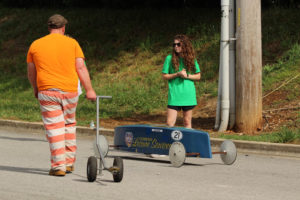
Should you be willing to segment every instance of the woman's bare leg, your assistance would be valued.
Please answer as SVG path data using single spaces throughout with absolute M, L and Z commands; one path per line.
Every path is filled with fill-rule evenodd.
M 183 119 L 184 127 L 187 128 L 192 128 L 192 110 L 187 110 L 189 111 L 183 111 Z
M 173 109 L 168 108 L 167 111 L 167 125 L 171 127 L 173 127 L 175 125 L 177 117 L 177 111 Z

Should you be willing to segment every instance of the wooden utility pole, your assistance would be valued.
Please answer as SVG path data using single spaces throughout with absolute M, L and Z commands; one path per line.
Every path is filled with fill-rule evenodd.
M 236 34 L 237 39 L 236 50 L 236 127 L 238 132 L 252 134 L 262 129 L 262 53 L 261 30 L 261 0 L 236 0 L 236 27 L 237 25 Z

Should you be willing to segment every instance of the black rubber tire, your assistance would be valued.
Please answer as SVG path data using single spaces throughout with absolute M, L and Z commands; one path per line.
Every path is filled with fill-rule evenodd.
M 89 182 L 94 182 L 96 180 L 97 174 L 97 158 L 95 156 L 91 156 L 88 158 L 87 167 L 87 178 Z
M 123 172 L 124 170 L 123 161 L 121 157 L 115 157 L 114 160 L 113 165 L 114 167 L 118 167 L 120 170 L 120 171 L 114 174 L 113 175 L 114 182 L 121 182 L 123 178 Z

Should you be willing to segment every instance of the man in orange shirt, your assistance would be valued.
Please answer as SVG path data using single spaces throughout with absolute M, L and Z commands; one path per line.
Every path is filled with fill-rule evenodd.
M 77 41 L 69 37 L 65 36 L 65 27 L 67 20 L 59 14 L 55 14 L 48 19 L 48 27 L 50 34 L 34 41 L 30 47 L 27 56 L 27 62 L 28 78 L 34 90 L 34 95 L 39 101 L 43 121 L 46 132 L 46 136 L 50 144 L 51 160 L 51 168 L 48 175 L 62 176 L 73 171 L 76 158 L 76 123 L 75 116 L 78 99 L 78 78 L 79 78 L 86 92 L 87 99 L 96 101 L 96 94 L 91 83 L 89 73 L 84 63 L 84 55 Z

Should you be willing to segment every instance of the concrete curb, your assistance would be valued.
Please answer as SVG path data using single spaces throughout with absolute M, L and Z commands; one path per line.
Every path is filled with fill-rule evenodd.
M 282 144 L 262 142 L 258 142 L 238 140 L 233 140 L 237 148 L 238 152 L 248 153 L 255 153 L 272 155 L 281 156 L 285 156 L 296 157 L 300 158 L 300 145 L 286 144 Z M 5 127 L 19 129 L 25 129 L 29 131 L 38 131 L 43 132 L 44 128 L 42 123 L 32 122 L 28 122 L 12 120 L 6 120 L 0 119 L 0 126 Z M 95 130 L 85 127 L 77 126 L 77 133 L 81 136 L 90 136 L 95 135 Z M 210 138 L 212 148 L 217 149 L 225 139 L 215 138 Z M 102 135 L 114 137 L 114 130 L 110 129 L 100 128 Z
M 29 131 L 31 131 L 44 132 L 44 128 L 43 123 L 39 122 L 28 122 L 12 120 L 6 120 L 0 119 L 0 127 L 5 127 L 19 129 L 26 129 Z M 94 130 L 90 128 L 79 126 L 76 127 L 77 134 L 84 136 L 88 136 L 95 135 L 95 130 Z M 114 131 L 115 130 L 111 129 L 100 128 L 102 134 L 108 136 L 112 136 L 114 135 Z
M 259 142 L 251 141 L 237 140 L 233 140 L 234 144 L 235 144 L 238 151 L 239 152 L 247 153 L 247 152 L 251 153 L 268 154 L 268 155 L 283 156 L 296 157 L 300 158 L 300 145 L 286 144 L 277 143 Z M 219 147 L 224 140 L 224 139 L 215 138 L 211 138 L 211 146 L 214 147 Z

